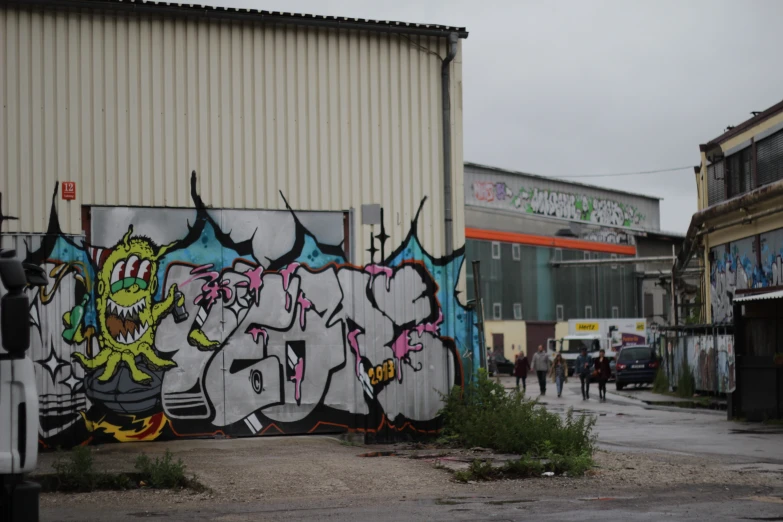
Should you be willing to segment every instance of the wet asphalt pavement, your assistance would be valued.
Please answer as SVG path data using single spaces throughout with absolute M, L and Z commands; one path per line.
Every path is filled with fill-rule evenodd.
M 621 491 L 607 492 L 596 491 L 595 496 L 576 498 L 554 489 L 550 495 L 513 493 L 500 481 L 491 493 L 458 495 L 406 492 L 380 487 L 368 488 L 362 496 L 334 493 L 315 498 L 298 498 L 293 489 L 289 499 L 216 504 L 204 502 L 169 510 L 143 506 L 123 506 L 109 514 L 102 506 L 85 504 L 78 508 L 43 510 L 41 520 L 115 520 L 119 521 L 158 520 L 176 522 L 215 521 L 302 520 L 371 520 L 375 522 L 398 520 L 470 520 L 474 521 L 525 520 L 620 520 L 624 521 L 695 520 L 725 521 L 748 520 L 783 521 L 783 426 L 771 427 L 726 421 L 725 412 L 653 407 L 631 397 L 648 393 L 631 391 L 614 394 L 611 382 L 607 402 L 598 402 L 596 386 L 591 393 L 591 401 L 582 401 L 578 381 L 567 383 L 562 398 L 556 397 L 553 385 L 540 400 L 549 409 L 562 413 L 573 407 L 576 412 L 596 415 L 599 446 L 609 451 L 639 453 L 659 452 L 676 455 L 707 456 L 724 466 L 774 474 L 780 478 L 780 486 L 764 489 L 730 484 L 690 485 L 644 489 L 629 487 Z M 512 386 L 511 380 L 504 379 L 504 385 Z

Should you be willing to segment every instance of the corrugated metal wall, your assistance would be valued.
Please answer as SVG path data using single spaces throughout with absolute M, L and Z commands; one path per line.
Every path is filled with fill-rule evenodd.
M 4 213 L 21 218 L 6 225 L 5 232 L 44 232 L 55 181 L 76 181 L 77 199 L 71 203 L 58 199 L 58 211 L 65 233 L 82 233 L 80 205 L 190 206 L 189 173 L 196 169 L 204 202 L 216 208 L 284 208 L 281 190 L 295 210 L 358 210 L 363 203 L 379 203 L 385 208 L 386 226 L 392 245 L 401 244 L 422 197 L 427 196 L 418 234 L 427 250 L 437 257 L 443 250 L 440 60 L 416 46 L 446 55 L 444 40 L 320 29 L 256 26 L 235 22 L 211 22 L 136 15 L 97 15 L 87 12 L 49 13 L 0 7 L 0 181 Z M 452 85 L 455 246 L 464 244 L 461 73 L 461 52 L 455 60 Z M 367 238 L 355 212 L 354 263 L 369 262 Z

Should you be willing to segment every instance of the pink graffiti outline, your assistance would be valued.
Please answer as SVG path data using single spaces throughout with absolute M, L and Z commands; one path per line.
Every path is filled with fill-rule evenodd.
M 383 273 L 386 277 L 386 290 L 389 291 L 390 287 L 391 278 L 393 273 L 393 269 L 391 268 L 379 265 L 368 265 L 364 268 L 366 272 L 374 276 L 376 276 Z
M 229 281 L 219 281 L 220 273 L 211 269 L 213 268 L 213 264 L 207 264 L 192 269 L 190 274 L 194 276 L 186 280 L 181 286 L 183 287 L 196 279 L 205 281 L 201 288 L 202 293 L 197 296 L 194 300 L 194 304 L 198 306 L 202 301 L 206 302 L 202 306 L 208 310 L 212 307 L 217 300 L 221 298 L 221 293 L 224 301 L 230 300 L 233 294 Z
M 259 266 L 255 268 L 247 271 L 242 274 L 248 279 L 245 281 L 241 281 L 236 284 L 236 287 L 245 287 L 248 289 L 248 293 L 252 294 L 256 305 L 260 304 L 260 291 L 263 287 L 264 284 L 263 279 L 264 270 L 262 266 Z
M 303 379 L 304 363 L 304 359 L 300 357 L 294 366 L 294 374 L 289 377 L 290 381 L 294 382 L 295 386 L 295 398 L 298 403 L 301 399 L 301 384 Z
M 413 331 L 411 330 L 405 330 L 398 336 L 392 344 L 391 348 L 397 363 L 397 377 L 400 382 L 402 378 L 402 365 L 400 364 L 402 360 L 408 359 L 409 353 L 421 351 L 423 348 L 423 344 L 419 343 L 411 344 L 410 336 Z
M 289 287 L 291 278 L 299 267 L 301 265 L 297 262 L 294 262 L 285 267 L 280 273 L 283 278 L 283 288 L 286 293 L 286 305 L 285 307 L 286 311 L 290 311 L 291 303 L 291 298 L 288 292 Z
M 439 316 L 437 320 L 433 323 L 423 323 L 416 326 L 415 328 L 420 338 L 424 332 L 428 332 L 437 335 L 439 334 L 439 327 L 444 321 L 442 310 L 439 310 Z
M 358 335 L 362 333 L 360 328 L 350 331 L 347 337 L 350 346 L 352 350 L 355 354 L 356 359 L 355 366 L 355 372 L 357 377 L 360 377 L 360 371 L 361 355 L 358 340 Z
M 297 302 L 300 307 L 300 317 L 299 315 L 301 329 L 305 331 L 305 325 L 306 321 L 305 316 L 306 311 L 312 308 L 312 302 L 305 297 L 304 293 L 300 291 L 297 297 Z
M 264 346 L 266 346 L 268 341 L 268 333 L 266 329 L 252 326 L 247 329 L 245 333 L 251 335 L 255 343 L 258 343 L 259 334 L 263 339 Z

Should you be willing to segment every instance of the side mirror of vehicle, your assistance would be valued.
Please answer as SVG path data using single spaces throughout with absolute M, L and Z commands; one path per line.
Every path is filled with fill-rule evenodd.
M 14 257 L 14 251 L 2 251 L 0 255 L 0 280 L 7 291 L 0 300 L 0 328 L 2 328 L 2 346 L 13 356 L 19 357 L 28 349 L 30 341 L 29 306 L 28 296 L 23 292 L 27 286 L 27 281 L 22 263 Z

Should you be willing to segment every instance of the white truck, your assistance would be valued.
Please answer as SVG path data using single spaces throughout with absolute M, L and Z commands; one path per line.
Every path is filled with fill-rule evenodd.
M 557 352 L 561 353 L 569 368 L 569 375 L 573 375 L 576 358 L 580 355 L 582 348 L 586 348 L 591 357 L 596 357 L 600 349 L 604 349 L 614 375 L 615 358 L 620 349 L 626 346 L 641 345 L 647 343 L 647 325 L 645 319 L 618 318 L 616 319 L 573 319 L 568 321 L 569 327 L 569 333 L 561 339 L 548 339 L 548 347 L 551 352 Z
M 40 267 L 22 264 L 15 256 L 14 250 L 0 250 L 0 337 L 2 341 L 0 352 L 0 519 L 4 522 L 31 522 L 39 520 L 39 484 L 25 480 L 25 474 L 35 469 L 37 462 L 38 440 L 38 396 L 33 363 L 26 353 L 30 343 L 30 319 L 29 302 L 25 291 L 29 285 L 46 286 L 46 275 Z

